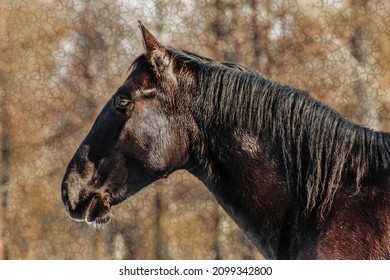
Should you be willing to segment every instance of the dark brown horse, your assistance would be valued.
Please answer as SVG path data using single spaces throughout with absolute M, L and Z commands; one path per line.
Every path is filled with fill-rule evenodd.
M 273 259 L 390 259 L 390 134 L 374 131 L 351 123 L 327 107 L 309 97 L 306 92 L 274 82 L 255 72 L 237 65 L 217 62 L 185 51 L 163 46 L 141 23 L 145 52 L 132 63 L 130 75 L 107 103 L 68 166 L 62 185 L 62 198 L 67 210 L 72 218 L 96 225 L 107 223 L 111 218 L 111 206 L 119 203 L 153 182 L 179 169 L 185 169 L 203 181 L 225 210 L 247 234 L 265 257 Z

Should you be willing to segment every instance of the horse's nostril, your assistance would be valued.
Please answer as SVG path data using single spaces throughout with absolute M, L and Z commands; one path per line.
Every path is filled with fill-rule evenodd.
M 67 203 L 69 199 L 68 195 L 67 186 L 64 184 L 63 183 L 62 188 L 61 194 L 64 205 L 65 204 Z

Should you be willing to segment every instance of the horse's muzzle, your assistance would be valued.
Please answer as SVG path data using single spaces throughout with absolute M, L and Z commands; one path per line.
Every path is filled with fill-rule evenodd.
M 71 218 L 77 221 L 85 221 L 89 224 L 96 226 L 97 225 L 108 223 L 111 219 L 111 208 L 109 196 L 108 194 L 103 194 L 93 193 L 86 195 L 81 195 L 80 193 L 77 199 L 73 197 L 69 199 L 68 188 L 67 183 L 63 183 L 62 188 L 62 199 L 66 209 Z M 75 201 L 71 201 L 72 198 Z

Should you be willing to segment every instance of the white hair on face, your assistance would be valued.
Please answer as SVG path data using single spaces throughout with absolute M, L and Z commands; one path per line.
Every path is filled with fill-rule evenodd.
M 88 184 L 90 180 L 92 175 L 83 177 L 77 172 L 75 164 L 69 174 L 69 175 L 64 183 L 68 184 L 72 186 L 84 186 Z M 80 199 L 80 188 L 76 187 L 71 187 L 73 188 L 68 188 L 68 195 L 71 206 L 74 209 L 78 203 Z M 90 149 L 90 145 L 84 145 L 80 147 L 80 154 L 79 158 L 82 159 L 88 158 L 87 157 Z M 93 171 L 94 167 L 92 162 L 86 160 L 85 165 L 85 169 L 84 173 L 87 174 L 93 174 Z

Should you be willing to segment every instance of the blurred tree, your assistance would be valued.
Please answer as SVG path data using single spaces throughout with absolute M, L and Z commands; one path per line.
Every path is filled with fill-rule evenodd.
M 23 259 L 27 258 L 38 259 L 56 258 L 83 259 L 111 258 L 122 259 L 260 259 L 261 255 L 219 206 L 201 182 L 185 172 L 177 172 L 147 188 L 114 209 L 115 220 L 101 231 L 92 231 L 84 224 L 76 223 L 67 216 L 61 201 L 59 188 L 65 167 L 104 104 L 126 77 L 129 64 L 143 51 L 136 20 L 141 18 L 162 42 L 213 58 L 252 67 L 277 80 L 307 89 L 314 96 L 353 120 L 375 127 L 381 127 L 390 130 L 390 80 L 388 76 L 390 61 L 390 1 L 380 0 L 306 1 L 253 0 L 151 1 L 69 1 L 63 0 L 43 1 L 0 1 L 0 201 L 0 258 Z
M 8 259 L 7 252 L 5 235 L 5 226 L 7 222 L 5 214 L 7 210 L 7 199 L 9 184 L 9 167 L 10 163 L 9 158 L 10 151 L 9 142 L 9 119 L 7 107 L 8 97 L 6 87 L 7 80 L 6 73 L 6 57 L 3 55 L 6 47 L 6 24 L 5 19 L 7 15 L 4 10 L 0 10 L 0 39 L 0 63 L 0 114 L 0 184 L 0 259 Z M 0 7 L 4 5 L 3 1 L 0 1 Z
M 6 245 L 4 242 L 5 232 L 5 226 L 7 222 L 5 214 L 8 207 L 7 198 L 9 190 L 10 170 L 10 152 L 9 136 L 10 132 L 8 111 L 7 109 L 8 95 L 5 89 L 0 89 L 3 91 L 1 95 L 0 127 L 0 143 L 1 147 L 0 160 L 0 259 L 8 259 Z M 4 82 L 1 78 L 0 76 L 0 82 Z

